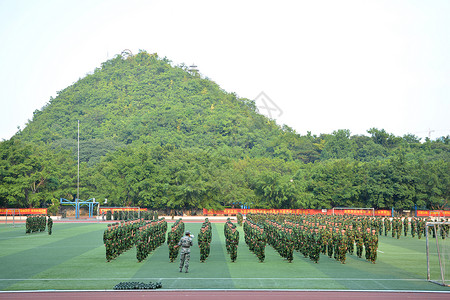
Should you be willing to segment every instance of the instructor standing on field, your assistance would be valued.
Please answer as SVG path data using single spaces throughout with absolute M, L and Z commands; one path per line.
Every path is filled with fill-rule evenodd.
M 192 238 L 190 236 L 190 231 L 186 231 L 185 234 L 180 240 L 177 246 L 174 246 L 177 248 L 181 246 L 182 248 L 180 252 L 181 253 L 180 258 L 180 263 L 179 272 L 182 272 L 183 266 L 185 267 L 185 273 L 189 273 L 188 272 L 190 257 L 190 247 L 193 246 Z

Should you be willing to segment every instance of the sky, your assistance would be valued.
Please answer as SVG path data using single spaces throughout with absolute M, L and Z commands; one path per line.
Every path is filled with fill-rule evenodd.
M 273 118 L 281 125 L 286 124 L 302 135 L 328 133 L 341 129 L 349 129 L 352 135 L 360 134 L 367 135 L 370 128 L 382 129 L 397 136 L 413 134 L 421 138 L 429 137 L 433 139 L 450 134 L 450 1 L 446 0 L 388 0 L 366 1 L 362 0 L 282 1 L 202 1 L 30 0 L 0 0 L 0 140 L 10 138 L 31 119 L 35 110 L 39 110 L 57 93 L 100 67 L 102 63 L 129 48 L 133 54 L 143 50 L 170 59 L 173 65 L 197 65 L 201 75 L 214 81 L 227 91 L 255 101 L 261 113 Z

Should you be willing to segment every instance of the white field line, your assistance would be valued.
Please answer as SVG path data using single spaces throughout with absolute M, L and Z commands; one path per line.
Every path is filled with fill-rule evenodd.
M 157 292 L 203 292 L 249 292 L 249 291 L 254 292 L 338 292 L 349 293 L 347 292 L 370 293 L 374 292 L 377 293 L 399 293 L 403 294 L 408 293 L 433 293 L 450 294 L 449 291 L 421 290 L 355 290 L 333 289 L 166 289 L 162 288 L 160 289 L 152 290 L 156 293 Z M 105 289 L 103 290 L 24 290 L 4 291 L 0 291 L 0 294 L 13 293 L 48 293 L 87 292 L 103 292 L 126 293 L 142 293 L 144 290 L 121 290 Z
M 107 278 L 103 279 L 95 278 L 29 278 L 25 279 L 15 278 L 10 278 L 0 279 L 0 281 L 76 281 L 99 281 L 122 280 L 132 281 L 141 280 L 204 280 L 289 280 L 293 281 L 300 280 L 304 281 L 305 280 L 315 281 L 317 280 L 340 281 L 426 281 L 426 279 L 410 278 L 212 278 L 188 277 L 190 278 L 182 277 L 169 277 L 167 278 Z
M 421 290 L 355 290 L 333 289 L 166 289 L 162 288 L 158 289 L 152 291 L 156 292 L 203 292 L 274 292 L 338 292 L 349 293 L 347 292 L 370 293 L 374 292 L 377 293 L 398 293 L 402 294 L 411 293 L 425 293 L 450 294 L 449 291 Z M 0 294 L 13 293 L 57 293 L 78 292 L 76 293 L 85 292 L 103 292 L 126 293 L 142 293 L 144 290 L 121 290 L 105 289 L 103 290 L 24 290 L 4 291 L 0 291 Z

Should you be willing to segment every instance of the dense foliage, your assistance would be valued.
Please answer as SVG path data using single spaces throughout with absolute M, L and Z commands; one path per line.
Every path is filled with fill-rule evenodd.
M 360 135 L 352 136 L 349 130 L 337 130 L 332 134 L 301 136 L 287 126 L 280 126 L 258 113 L 254 102 L 224 91 L 214 82 L 188 70 L 185 66 L 172 66 L 168 60 L 143 51 L 126 59 L 119 56 L 106 62 L 92 73 L 62 91 L 43 108 L 34 112 L 33 119 L 10 140 L 0 142 L 0 207 L 56 207 L 60 197 L 71 199 L 76 198 L 77 176 L 77 120 L 80 120 L 80 198 L 108 199 L 108 205 L 149 207 L 156 209 L 173 208 L 177 209 L 214 208 L 243 204 L 251 207 L 274 208 L 329 208 L 337 206 L 411 209 L 415 205 L 422 208 L 437 209 L 446 206 L 450 193 L 449 137 L 421 142 L 416 136 L 410 134 L 398 137 L 376 128 L 368 129 L 368 136 Z

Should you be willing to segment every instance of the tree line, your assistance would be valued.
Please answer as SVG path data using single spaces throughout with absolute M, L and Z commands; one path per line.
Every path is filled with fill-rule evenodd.
M 35 111 L 31 120 L 9 140 L 0 142 L 0 207 L 47 207 L 52 210 L 57 209 L 60 197 L 71 200 L 76 197 L 77 175 L 77 120 L 80 120 L 80 199 L 108 199 L 108 206 L 138 206 L 153 209 L 195 209 L 199 208 L 218 209 L 225 207 L 244 205 L 254 208 L 327 208 L 342 206 L 409 209 L 416 205 L 420 208 L 435 209 L 446 207 L 449 197 L 450 155 L 449 136 L 423 141 L 411 133 L 401 137 L 376 128 L 369 129 L 366 135 L 353 135 L 346 129 L 336 130 L 332 134 L 300 135 L 287 125 L 282 126 L 258 113 L 254 101 L 226 92 L 210 79 L 189 71 L 185 65 L 173 66 L 167 58 L 143 51 L 125 59 L 119 56 L 105 62 L 96 70 L 60 92 L 41 109 Z
M 196 148 L 179 148 L 171 146 L 154 146 L 144 144 L 138 147 L 127 147 L 108 153 L 96 165 L 90 166 L 85 162 L 80 165 L 80 199 L 108 199 L 108 206 L 136 206 L 157 209 L 169 208 L 174 209 L 219 209 L 226 207 L 245 205 L 254 208 L 330 208 L 339 206 L 410 209 L 416 205 L 420 208 L 443 209 L 447 204 L 450 192 L 450 162 L 442 158 L 429 159 L 426 155 L 418 155 L 399 148 L 386 158 L 363 161 L 352 158 L 331 158 L 305 163 L 300 160 L 286 160 L 279 158 L 257 157 L 232 158 L 222 155 L 221 151 Z M 73 200 L 76 195 L 76 159 L 69 151 L 61 150 L 56 153 L 43 144 L 39 146 L 14 139 L 0 143 L 0 206 L 5 207 L 57 207 L 60 197 Z

